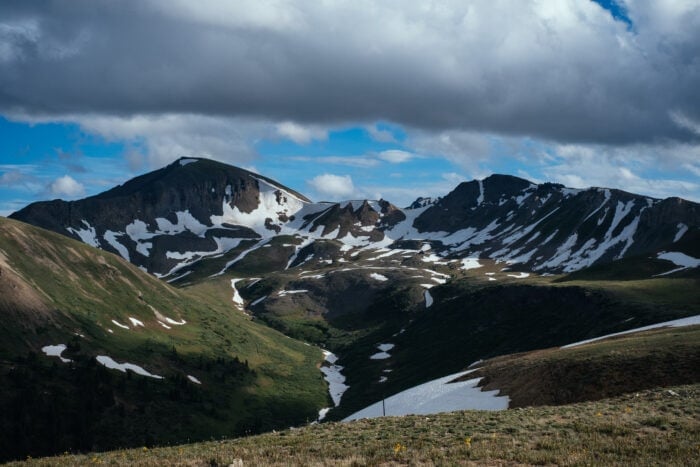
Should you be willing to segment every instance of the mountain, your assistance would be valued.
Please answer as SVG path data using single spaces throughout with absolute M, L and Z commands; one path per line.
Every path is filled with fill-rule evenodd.
M 323 360 L 321 351 L 286 337 L 255 321 L 234 307 L 229 293 L 176 289 L 137 268 L 118 257 L 57 234 L 16 221 L 0 217 L 0 428 L 5 435 L 0 440 L 0 460 L 79 450 L 102 450 L 118 447 L 173 443 L 187 440 L 240 435 L 296 425 L 315 419 L 319 409 L 332 403 L 317 365 Z
M 173 279 L 203 267 L 209 276 L 228 270 L 246 272 L 252 264 L 261 273 L 296 266 L 313 255 L 317 259 L 348 260 L 361 249 L 400 248 L 420 250 L 420 244 L 428 244 L 441 259 L 455 262 L 464 258 L 487 258 L 508 263 L 519 270 L 546 273 L 569 272 L 631 256 L 657 252 L 700 230 L 700 205 L 678 198 L 659 200 L 606 188 L 572 189 L 551 182 L 538 185 L 516 177 L 499 175 L 460 184 L 452 192 L 436 200 L 421 198 L 403 210 L 384 200 L 376 201 L 362 200 L 337 203 L 312 203 L 304 196 L 268 178 L 237 168 L 206 159 L 183 158 L 168 166 L 136 178 L 96 196 L 72 202 L 57 200 L 32 204 L 9 216 L 71 237 L 114 253 L 158 276 Z M 204 259 L 208 266 L 197 265 Z
M 10 216 L 54 232 L 7 220 L 9 243 L 1 247 L 13 265 L 28 263 L 21 274 L 27 304 L 12 302 L 7 308 L 8 349 L 23 349 L 7 357 L 8 366 L 27 363 L 27 347 L 33 351 L 33 383 L 56 379 L 39 371 L 50 357 L 60 370 L 59 359 L 38 352 L 47 346 L 67 345 L 64 357 L 78 361 L 72 334 L 56 331 L 67 324 L 36 324 L 21 313 L 84 319 L 75 331 L 91 339 L 79 340 L 83 363 L 95 365 L 98 354 L 131 363 L 170 381 L 185 381 L 207 366 L 207 358 L 249 362 L 245 381 L 237 381 L 239 392 L 211 382 L 198 389 L 216 388 L 188 405 L 187 414 L 200 422 L 198 434 L 263 430 L 291 420 L 314 420 L 318 409 L 333 402 L 333 409 L 320 412 L 329 420 L 339 420 L 391 394 L 464 369 L 472 361 L 556 346 L 700 313 L 700 237 L 699 204 L 674 198 L 658 200 L 604 188 L 579 190 L 502 175 L 463 183 L 441 199 L 420 198 L 405 209 L 382 199 L 316 203 L 268 178 L 210 160 L 187 158 L 86 200 L 35 203 Z M 114 275 L 104 284 L 101 261 L 129 271 L 128 282 Z M 170 366 L 173 345 L 179 357 L 205 358 L 201 366 Z M 163 425 L 151 434 L 156 443 L 170 442 L 178 433 Z M 230 411 L 220 415 L 211 408 L 216 396 L 225 393 Z M 132 292 L 142 281 L 157 288 L 142 297 Z M 74 252 L 94 259 L 78 267 L 68 259 Z M 15 239 L 18 229 L 34 238 L 21 247 Z M 149 308 L 176 322 L 187 321 L 188 326 L 174 327 Z M 151 347 L 157 350 L 153 368 L 145 367 Z M 222 367 L 199 375 L 216 381 Z M 131 445 L 145 438 L 130 433 L 126 438 Z M 319 369 L 320 348 L 329 350 Z M 63 373 L 61 385 L 77 384 Z M 164 399 L 152 398 L 148 401 L 159 408 Z M 131 261 L 136 269 L 110 253 Z M 111 413 L 101 419 L 114 422 Z

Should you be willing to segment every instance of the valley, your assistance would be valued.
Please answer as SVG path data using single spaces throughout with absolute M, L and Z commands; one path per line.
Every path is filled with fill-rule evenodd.
M 0 445 L 3 460 L 49 454 L 171 444 L 250 435 L 323 421 L 331 426 L 370 406 L 430 381 L 472 370 L 470 390 L 507 399 L 506 408 L 573 404 L 604 400 L 630 393 L 698 383 L 697 325 L 637 333 L 569 349 L 557 349 L 571 343 L 700 314 L 700 205 L 677 198 L 658 200 L 603 188 L 577 190 L 500 175 L 463 183 L 443 198 L 417 201 L 405 209 L 384 201 L 315 202 L 269 178 L 207 159 L 187 158 L 85 200 L 37 202 L 0 221 L 0 310 L 3 314 L 0 368 L 7 383 L 0 392 L 3 431 L 15 434 Z M 365 452 L 362 459 L 387 459 Z

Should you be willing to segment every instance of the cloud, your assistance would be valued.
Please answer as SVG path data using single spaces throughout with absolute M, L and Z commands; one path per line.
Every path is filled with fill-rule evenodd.
M 696 175 L 700 170 L 698 163 L 700 148 L 688 149 L 683 146 L 673 145 L 668 147 L 650 146 L 640 146 L 620 148 L 584 145 L 561 145 L 552 148 L 556 160 L 553 164 L 543 167 L 541 171 L 547 181 L 555 181 L 574 188 L 586 188 L 592 186 L 617 188 L 633 193 L 659 198 L 678 196 L 695 201 L 700 201 L 700 182 Z M 660 159 L 667 168 L 659 167 Z
M 401 150 L 394 149 L 390 150 L 386 150 L 379 153 L 378 156 L 381 159 L 388 162 L 396 164 L 406 162 L 414 158 L 416 156 L 409 152 Z
M 319 194 L 335 200 L 350 197 L 355 193 L 355 188 L 352 179 L 349 175 L 338 175 L 323 173 L 306 182 Z
M 625 144 L 671 140 L 697 141 L 699 136 L 670 117 L 674 111 L 695 122 L 700 121 L 700 52 L 700 10 L 696 2 L 642 0 L 623 4 L 633 29 L 594 2 L 577 0 L 508 2 L 446 1 L 436 5 L 417 0 L 393 1 L 351 0 L 321 3 L 302 0 L 268 0 L 235 2 L 203 1 L 195 5 L 186 1 L 99 2 L 80 0 L 69 2 L 1 2 L 0 7 L 0 113 L 22 112 L 33 115 L 135 116 L 188 115 L 282 122 L 280 135 L 302 142 L 315 138 L 308 126 L 385 121 L 429 131 L 458 131 L 539 138 L 564 143 Z M 373 133 L 378 141 L 389 136 L 381 131 Z
M 212 116 L 184 114 L 141 115 L 125 116 L 91 115 L 67 115 L 56 118 L 45 116 L 33 116 L 23 113 L 11 115 L 13 120 L 30 123 L 43 123 L 55 121 L 77 123 L 84 131 L 99 136 L 107 141 L 118 141 L 126 146 L 124 156 L 132 171 L 160 168 L 181 157 L 191 156 L 196 157 L 212 158 L 239 166 L 250 163 L 257 154 L 254 145 L 256 141 L 271 133 L 271 124 L 257 120 Z
M 19 171 L 8 171 L 0 174 L 0 186 L 9 186 L 21 184 L 27 180 L 27 176 Z
M 327 139 L 327 131 L 316 127 L 308 126 L 303 126 L 293 122 L 288 121 L 278 124 L 276 127 L 277 133 L 281 136 L 291 140 L 298 144 L 307 144 L 315 139 L 320 140 Z
M 53 181 L 49 187 L 49 192 L 55 196 L 65 196 L 71 198 L 84 195 L 86 187 L 68 175 L 65 175 Z
M 306 162 L 312 162 L 316 164 L 333 165 L 337 165 L 361 168 L 367 168 L 376 167 L 379 163 L 376 159 L 365 156 L 318 156 L 314 157 L 308 156 L 293 156 L 288 158 L 293 161 Z
M 374 141 L 388 143 L 393 143 L 397 141 L 394 135 L 391 130 L 385 129 L 381 129 L 375 124 L 371 125 L 367 125 L 365 128 L 371 137 Z

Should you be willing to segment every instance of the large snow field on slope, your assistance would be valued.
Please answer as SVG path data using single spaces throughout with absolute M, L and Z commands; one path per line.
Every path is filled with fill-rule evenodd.
M 476 378 L 461 382 L 449 383 L 459 377 L 470 373 L 475 370 L 457 373 L 430 381 L 406 390 L 385 399 L 384 404 L 387 416 L 398 416 L 414 414 L 422 415 L 461 410 L 500 410 L 507 409 L 510 399 L 506 396 L 496 396 L 498 390 L 488 391 L 481 391 L 477 386 L 481 378 Z M 342 421 L 348 421 L 366 418 L 374 418 L 383 416 L 382 401 L 379 401 L 347 417 Z

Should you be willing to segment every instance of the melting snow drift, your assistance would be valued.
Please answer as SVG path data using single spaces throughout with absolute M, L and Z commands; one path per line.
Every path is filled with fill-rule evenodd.
M 457 373 L 434 380 L 409 389 L 385 399 L 384 404 L 387 416 L 397 416 L 415 414 L 430 414 L 460 410 L 500 410 L 507 409 L 510 401 L 508 396 L 496 396 L 499 390 L 487 391 L 481 391 L 477 386 L 481 378 L 476 378 L 461 382 L 449 383 L 455 379 L 475 370 L 470 371 Z M 366 418 L 374 418 L 383 416 L 382 405 L 382 400 L 347 417 L 342 421 L 348 421 Z
M 64 344 L 59 344 L 57 345 L 50 345 L 42 347 L 42 351 L 48 356 L 54 356 L 59 358 L 64 363 L 68 363 L 73 360 L 62 357 L 61 354 L 66 350 L 67 346 Z
M 336 355 L 328 351 L 324 350 L 323 352 L 325 361 L 330 365 L 322 365 L 320 369 L 329 385 L 329 392 L 335 406 L 337 407 L 340 403 L 342 396 L 349 386 L 345 385 L 345 377 L 342 373 L 343 367 L 335 364 L 339 358 Z M 320 410 L 318 420 L 322 420 L 330 409 L 331 408 L 325 408 Z
M 108 356 L 101 355 L 96 357 L 97 362 L 110 369 L 113 369 L 124 372 L 130 370 L 137 374 L 157 379 L 165 379 L 161 376 L 152 374 L 141 367 L 137 365 L 129 363 L 118 363 Z

